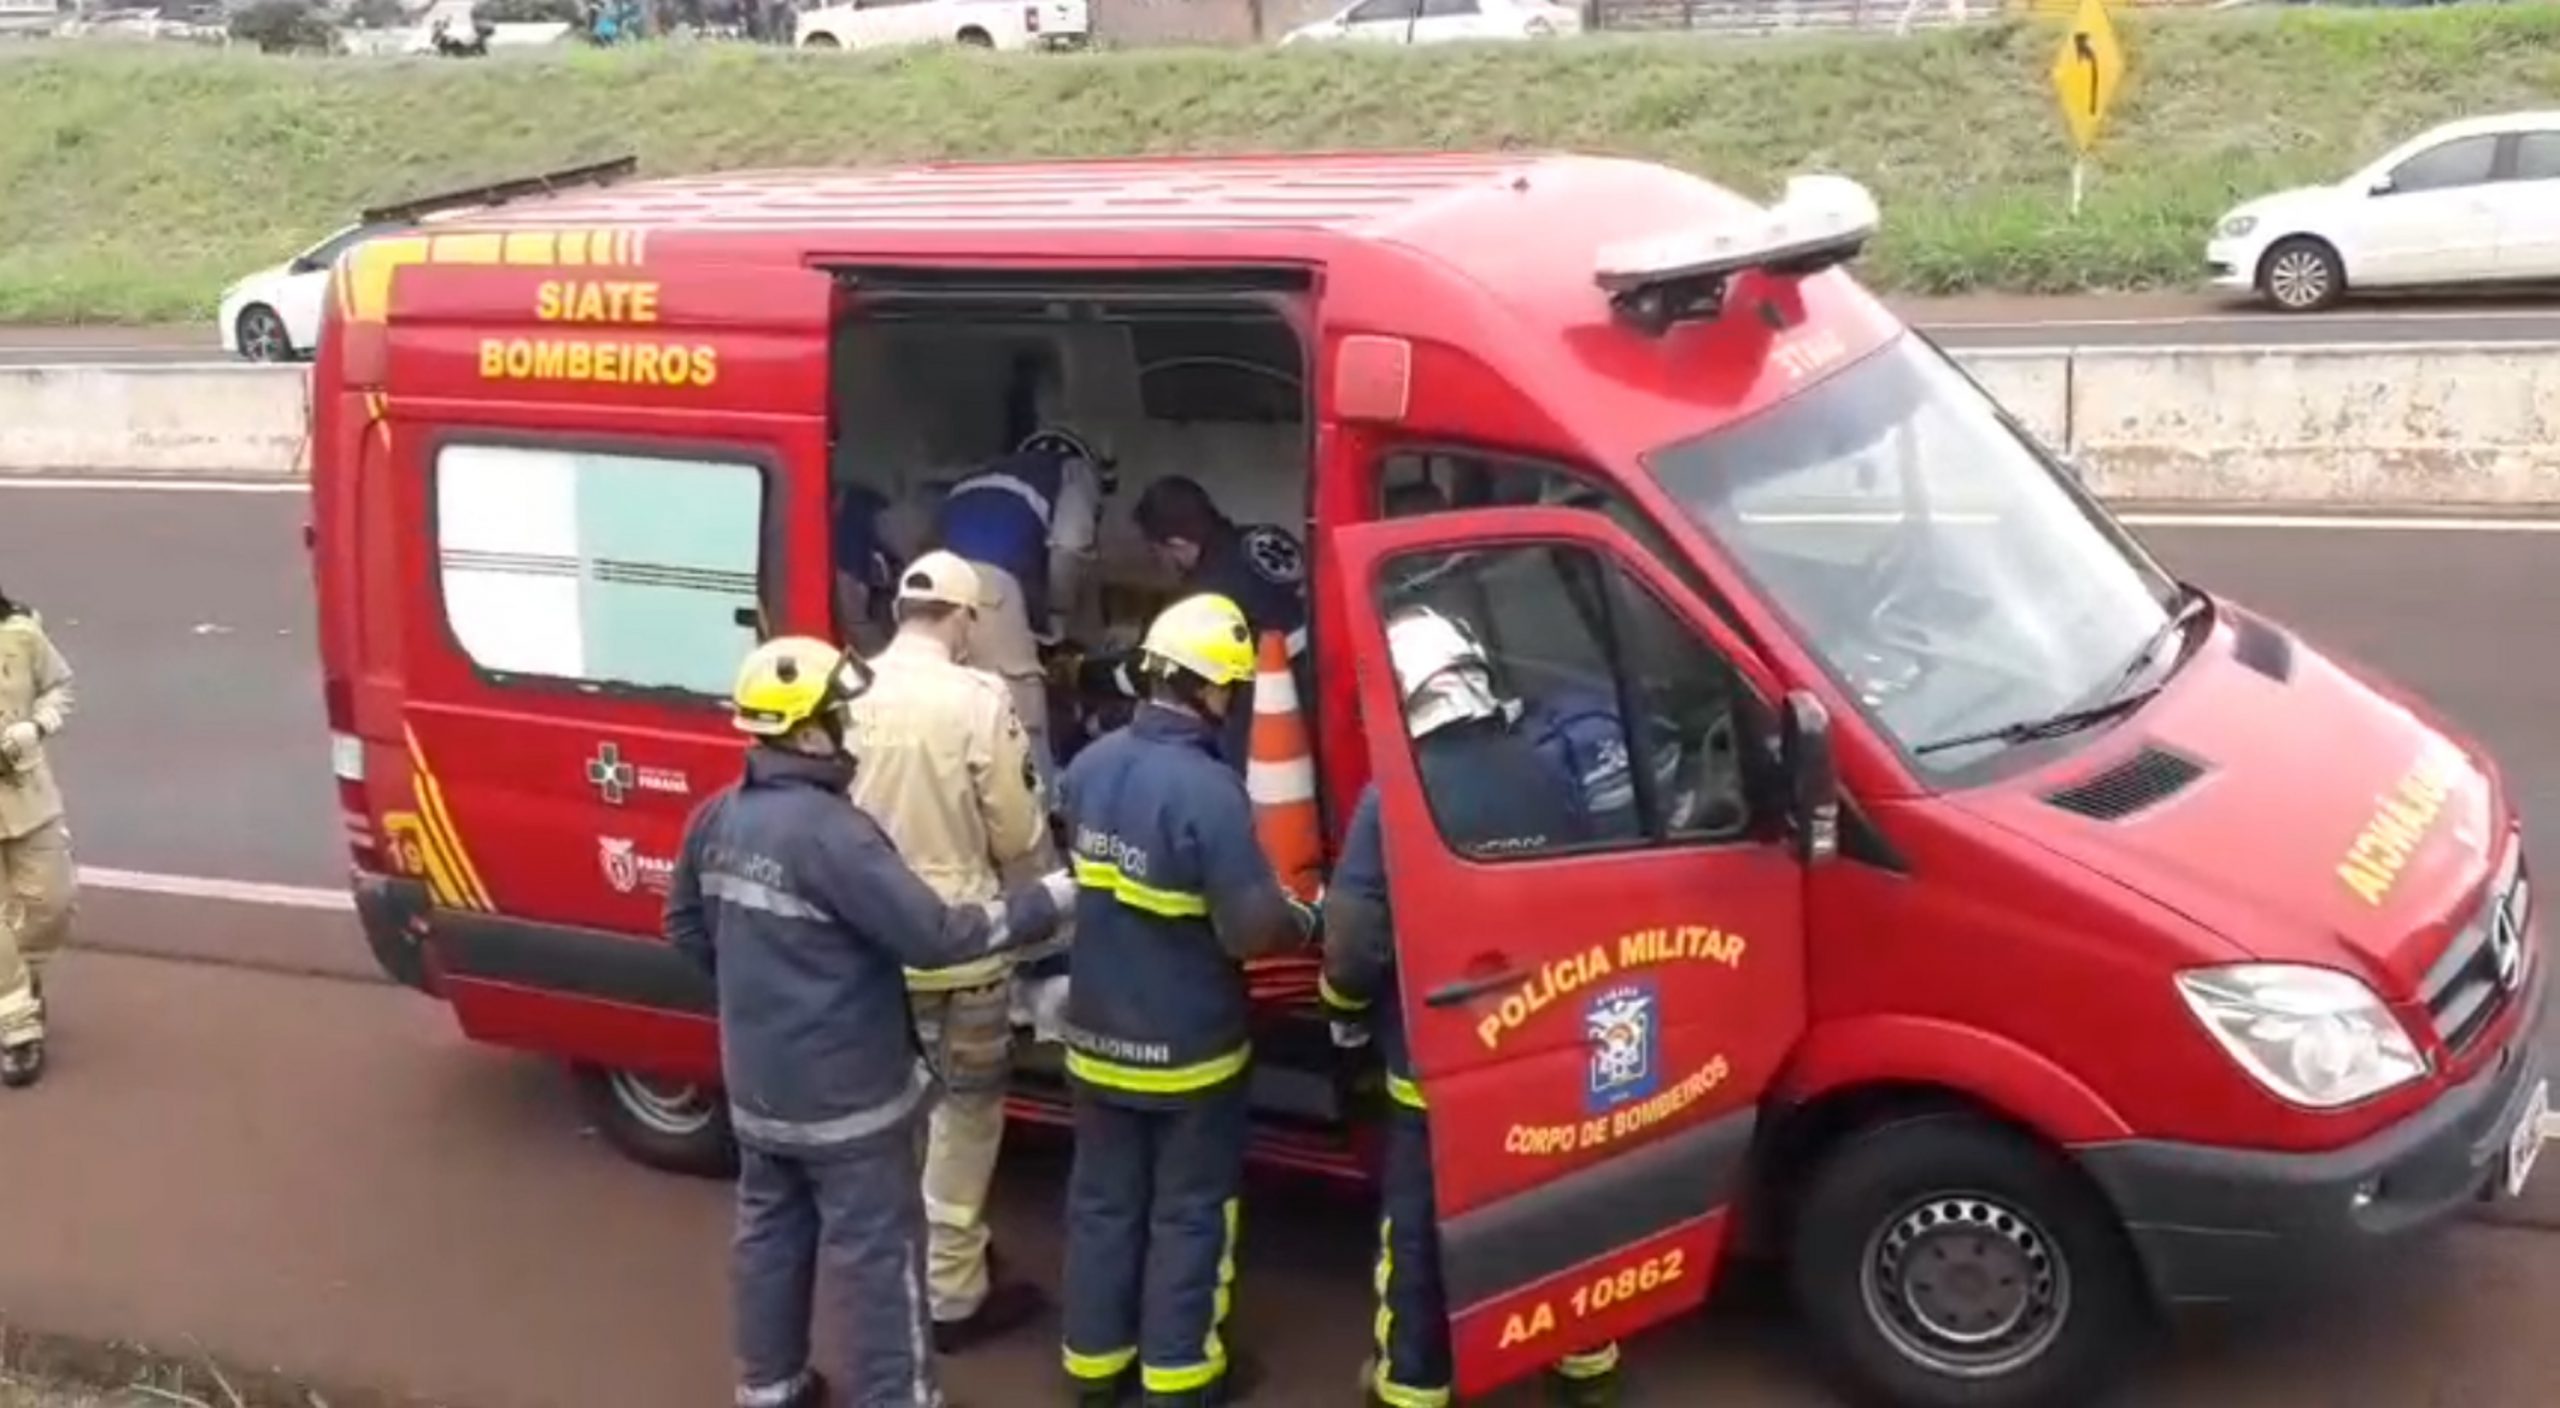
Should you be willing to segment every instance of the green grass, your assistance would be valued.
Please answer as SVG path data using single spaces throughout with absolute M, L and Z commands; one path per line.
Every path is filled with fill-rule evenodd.
M 1767 196 L 1791 169 L 1838 169 L 1870 182 L 1887 214 L 1869 277 L 1904 292 L 2051 291 L 2172 286 L 2191 280 L 2209 222 L 2235 198 L 2340 175 L 2432 121 L 2560 100 L 2560 6 L 2517 4 L 2389 13 L 2302 10 L 2121 20 L 2130 73 L 2077 222 L 2065 209 L 2070 154 L 2045 76 L 2060 34 L 2054 25 L 2005 22 L 1913 40 L 1724 42 L 1627 39 L 1414 52 L 1170 51 L 1015 57 L 944 51 L 869 58 L 710 47 L 503 56 L 483 61 L 270 59 L 237 53 L 58 47 L 0 54 L 0 321 L 137 321 L 203 317 L 221 285 L 343 222 L 359 204 L 634 150 L 655 174 L 781 163 L 854 164 L 937 158 L 1359 147 L 1563 147 L 1651 156 Z

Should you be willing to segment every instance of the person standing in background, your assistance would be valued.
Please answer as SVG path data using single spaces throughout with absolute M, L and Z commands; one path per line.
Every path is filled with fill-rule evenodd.
M 73 709 L 73 670 L 44 630 L 38 613 L 0 591 L 0 1085 L 22 1089 L 38 1080 L 44 1072 L 47 1008 L 41 969 L 62 941 L 76 903 L 76 876 L 63 800 L 46 758 L 46 743 L 63 729 Z
M 1054 864 L 1043 792 L 1026 735 L 1003 681 L 965 663 L 965 645 L 984 600 L 979 574 L 957 555 L 935 550 L 909 564 L 895 582 L 896 637 L 870 661 L 871 687 L 847 706 L 849 746 L 861 763 L 852 783 L 852 800 L 878 822 L 909 866 L 947 905 L 981 904 Z M 922 1192 L 930 1229 L 928 1282 L 936 1348 L 952 1354 L 1024 1323 L 1040 1309 L 1043 1298 L 1027 1283 L 998 1283 L 992 1273 L 986 1206 L 1005 1129 L 1004 1100 L 1012 1068 L 1011 991 L 1008 957 L 994 954 L 953 968 L 906 971 L 915 1031 L 942 1090 L 928 1121 Z

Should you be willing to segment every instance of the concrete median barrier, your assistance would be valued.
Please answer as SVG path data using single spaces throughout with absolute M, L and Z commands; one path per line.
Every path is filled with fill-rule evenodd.
M 2560 343 L 2394 344 L 2357 345 L 2142 347 L 1964 350 L 1955 355 L 2030 431 L 2079 461 L 2099 494 L 2127 502 L 2311 508 L 2390 507 L 2560 508 Z M 306 372 L 292 367 L 145 365 L 0 367 L 0 474 L 249 476 L 291 478 L 305 473 Z
M 303 473 L 307 374 L 300 367 L 235 364 L 0 365 L 0 473 L 290 477 Z

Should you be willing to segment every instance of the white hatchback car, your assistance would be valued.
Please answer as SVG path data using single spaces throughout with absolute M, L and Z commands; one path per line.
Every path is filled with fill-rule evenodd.
M 1475 40 L 1517 40 L 1567 36 L 1581 33 L 1584 18 L 1579 7 L 1536 0 L 1360 0 L 1326 18 L 1290 31 L 1280 42 L 1284 45 L 1316 42 L 1345 41 L 1417 44 Z
M 1006 51 L 1083 48 L 1091 40 L 1088 0 L 851 0 L 841 4 L 818 6 L 797 13 L 793 42 L 803 49 L 872 49 L 945 42 Z
M 2278 309 L 2301 312 L 2327 307 L 2351 290 L 2560 280 L 2560 111 L 2511 114 L 2452 122 L 2417 136 L 2335 185 L 2300 188 L 2258 198 L 2229 211 L 2217 224 L 2205 253 L 2216 287 L 2255 292 Z
M 225 352 L 251 361 L 289 361 L 308 357 L 317 345 L 331 269 L 340 252 L 366 238 L 408 227 L 394 224 L 354 224 L 343 228 L 286 261 L 243 277 L 224 291 L 218 305 L 219 332 Z

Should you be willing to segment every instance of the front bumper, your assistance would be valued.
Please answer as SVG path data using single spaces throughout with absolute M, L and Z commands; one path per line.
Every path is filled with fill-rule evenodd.
M 2251 241 L 2240 239 L 2218 239 L 2207 243 L 2205 259 L 2210 284 L 2218 290 L 2249 291 L 2255 288 L 2259 252 Z
M 2544 1069 L 2538 1027 L 2547 993 L 2546 964 L 2537 962 L 2516 1033 L 2480 1072 L 2399 1123 L 2344 1149 L 2313 1155 L 2134 1140 L 2080 1150 L 2080 1161 L 2113 1201 L 2141 1259 L 2155 1295 L 2165 1306 L 2206 1306 L 2268 1300 L 2356 1275 L 2420 1234 L 2499 1191 L 2508 1139 Z

